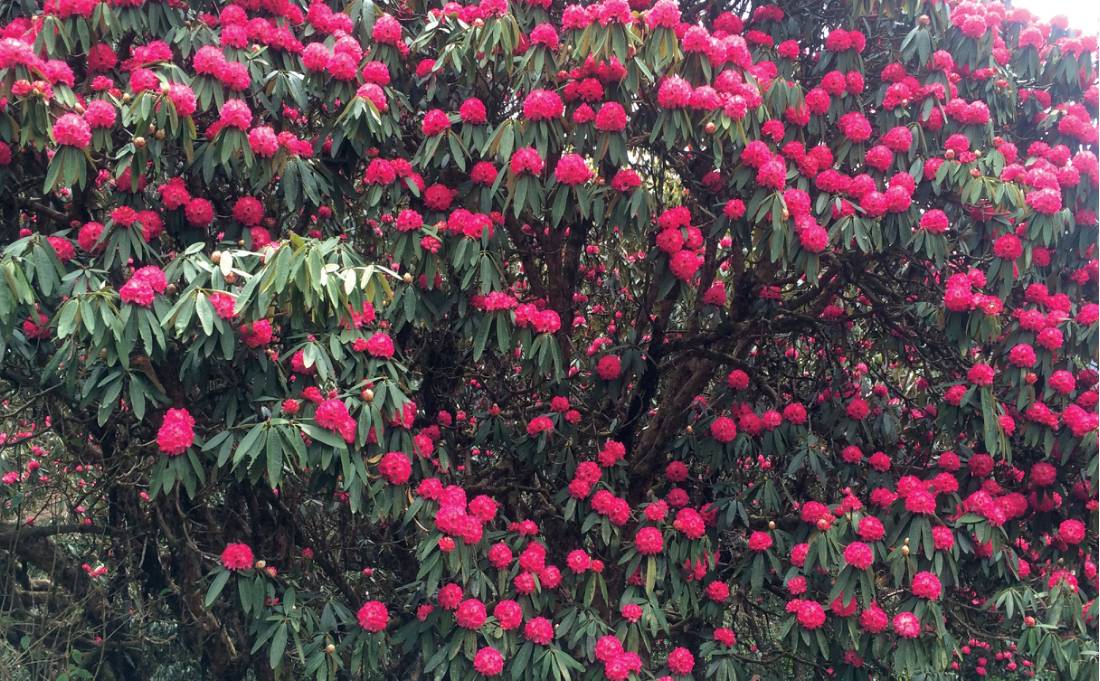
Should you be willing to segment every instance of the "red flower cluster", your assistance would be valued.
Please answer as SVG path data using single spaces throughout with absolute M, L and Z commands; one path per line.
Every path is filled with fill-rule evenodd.
M 247 544 L 241 543 L 229 543 L 224 549 L 220 556 L 221 565 L 226 569 L 235 571 L 251 569 L 254 563 L 254 556 L 252 550 Z
M 342 400 L 331 398 L 323 401 L 317 406 L 314 417 L 319 426 L 337 433 L 348 443 L 355 442 L 357 426 L 356 421 L 351 417 L 347 407 Z

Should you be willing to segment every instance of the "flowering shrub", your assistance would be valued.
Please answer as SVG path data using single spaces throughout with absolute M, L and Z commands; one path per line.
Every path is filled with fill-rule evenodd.
M 1096 677 L 1098 202 L 1096 40 L 995 2 L 739 3 L 741 14 L 711 4 L 642 0 L 411 3 L 315 0 L 29 0 L 0 9 L 0 339 L 3 400 L 0 454 L 3 664 L 46 678 L 149 678 L 166 659 L 181 659 L 209 679 L 598 679 Z

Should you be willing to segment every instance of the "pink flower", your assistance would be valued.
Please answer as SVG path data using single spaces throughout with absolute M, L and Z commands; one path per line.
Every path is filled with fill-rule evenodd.
M 385 630 L 389 621 L 389 613 L 385 604 L 377 600 L 366 601 L 357 614 L 358 621 L 361 628 L 369 632 L 376 633 Z
M 349 443 L 354 442 L 356 435 L 356 422 L 351 416 L 344 402 L 336 398 L 332 398 L 322 401 L 317 407 L 314 417 L 317 423 L 325 429 L 339 433 L 344 440 Z
M 76 251 L 72 243 L 68 238 L 63 237 L 49 236 L 47 241 L 61 262 L 67 262 L 73 259 L 76 255 Z
M 558 162 L 554 172 L 556 180 L 564 185 L 574 186 L 583 184 L 591 178 L 592 174 L 584 158 L 578 154 L 570 153 L 562 156 Z
M 371 102 L 378 111 L 383 112 L 388 111 L 388 100 L 385 93 L 379 85 L 368 82 L 359 87 L 356 93 L 358 98 Z
M 814 630 L 823 626 L 826 620 L 826 614 L 823 607 L 815 601 L 803 600 L 805 601 L 798 601 L 795 612 L 797 620 L 802 627 L 809 630 Z
M 886 612 L 881 609 L 876 603 L 873 603 L 859 615 L 859 623 L 861 628 L 870 633 L 875 634 L 880 633 L 886 629 L 889 623 L 889 618 Z
M 699 539 L 706 533 L 706 524 L 701 514 L 693 508 L 682 508 L 678 511 L 672 526 L 690 539 Z
M 191 198 L 184 207 L 185 218 L 190 225 L 199 228 L 206 228 L 213 222 L 214 214 L 214 209 L 212 204 L 209 200 L 202 198 Z
M 636 532 L 634 542 L 638 552 L 644 555 L 657 555 L 663 551 L 663 537 L 661 532 L 658 528 L 650 526 L 646 526 L 641 528 Z
M 562 12 L 562 26 L 563 30 L 581 30 L 587 27 L 594 19 L 589 11 L 586 7 L 579 5 L 567 5 Z
M 190 201 L 191 197 L 185 183 L 182 178 L 175 177 L 160 185 L 157 189 L 164 207 L 170 210 L 174 210 L 184 206 Z
M 245 101 L 238 99 L 226 100 L 219 112 L 219 122 L 225 127 L 234 127 L 242 130 L 246 130 L 250 127 L 252 119 L 252 112 Z
M 825 46 L 826 50 L 833 52 L 840 52 L 848 50 L 852 48 L 852 44 L 848 31 L 841 29 L 833 29 L 826 38 Z
M 746 204 L 740 199 L 731 199 L 723 206 L 723 214 L 731 220 L 738 220 L 742 218 L 746 211 Z
M 536 617 L 529 620 L 526 624 L 524 630 L 524 637 L 528 640 L 537 645 L 545 646 L 550 644 L 554 638 L 555 632 L 553 624 L 550 620 L 544 617 Z
M 587 571 L 591 564 L 591 558 L 583 549 L 576 549 L 569 553 L 566 560 L 566 564 L 572 572 L 579 574 Z
M 530 40 L 533 45 L 542 45 L 552 51 L 557 50 L 560 43 L 559 37 L 556 30 L 552 24 L 547 23 L 543 23 L 534 27 L 530 33 Z
M 636 171 L 629 168 L 624 168 L 616 172 L 612 179 L 611 184 L 612 189 L 619 192 L 626 192 L 631 191 L 637 188 L 641 185 L 642 180 Z
M 86 148 L 91 140 L 91 129 L 89 123 L 78 114 L 70 113 L 60 116 L 54 123 L 52 131 L 55 142 L 60 145 L 71 146 L 82 150 Z
M 990 366 L 984 363 L 980 363 L 972 366 L 968 371 L 967 378 L 973 384 L 979 386 L 989 386 L 993 384 L 995 374 L 995 370 Z
M 440 109 L 432 109 L 427 112 L 422 123 L 422 133 L 427 137 L 436 136 L 450 129 L 450 120 L 446 112 Z
M 851 542 L 845 549 L 843 554 L 846 563 L 854 568 L 858 570 L 866 570 L 871 567 L 874 557 L 873 551 L 869 545 L 861 542 Z
M 180 116 L 187 117 L 191 116 L 197 110 L 197 101 L 193 91 L 190 87 L 184 84 L 174 83 L 169 86 L 168 98 Z
M 838 121 L 838 127 L 841 133 L 849 140 L 857 143 L 867 141 L 871 137 L 873 130 L 870 123 L 863 114 L 857 111 L 853 111 L 845 114 L 840 117 Z
M 626 455 L 626 449 L 621 442 L 617 442 L 614 440 L 608 440 L 604 444 L 604 448 L 600 450 L 596 457 L 599 461 L 599 465 L 609 468 L 622 460 Z
M 801 426 L 805 424 L 807 418 L 806 413 L 806 408 L 800 404 L 795 402 L 783 407 L 783 420 L 787 421 L 794 426 Z
M 1086 526 L 1082 521 L 1075 519 L 1066 519 L 1061 522 L 1058 529 L 1058 537 L 1067 544 L 1074 545 L 1080 544 L 1084 540 L 1086 533 Z
M 595 647 L 595 655 L 596 659 L 602 662 L 606 662 L 622 654 L 624 649 L 622 643 L 617 637 L 612 634 L 607 634 L 597 639 Z
M 370 185 L 386 185 L 391 184 L 398 178 L 391 162 L 387 160 L 379 158 L 371 159 L 364 176 L 364 183 Z
M 893 622 L 893 627 L 898 636 L 902 638 L 916 638 L 920 635 L 921 629 L 921 624 L 916 615 L 910 612 L 901 612 L 894 617 Z
M 457 584 L 449 583 L 440 588 L 438 595 L 439 604 L 446 610 L 453 610 L 458 607 L 462 600 L 463 594 L 462 588 Z
M 1066 395 L 1073 393 L 1076 388 L 1076 380 L 1071 372 L 1064 370 L 1057 370 L 1052 372 L 1047 381 L 1048 385 L 1057 392 Z
M 538 153 L 533 147 L 523 147 L 518 149 L 514 152 L 510 161 L 510 169 L 513 174 L 520 175 L 526 173 L 534 175 L 539 175 L 543 172 L 544 166 L 544 161 Z
M 478 599 L 474 598 L 470 598 L 461 602 L 455 611 L 455 617 L 457 625 L 462 628 L 475 631 L 481 628 L 487 617 L 487 613 L 485 605 Z
M 564 112 L 564 105 L 559 95 L 553 91 L 541 89 L 536 89 L 527 95 L 523 104 L 523 114 L 526 119 L 532 121 L 543 121 L 561 118 Z
M 708 583 L 705 592 L 708 599 L 717 603 L 723 603 L 729 598 L 730 592 L 729 586 L 725 582 L 716 580 Z
M 166 413 L 157 434 L 157 440 L 158 446 L 163 453 L 169 456 L 178 456 L 186 452 L 189 447 L 194 443 L 194 430 L 195 420 L 186 408 L 170 408 Z
M 951 529 L 943 526 L 936 526 L 932 528 L 933 544 L 936 549 L 943 551 L 951 549 L 954 544 L 954 535 Z
M 370 356 L 378 358 L 388 359 L 393 357 L 395 350 L 393 342 L 391 338 L 387 333 L 379 331 L 373 334 L 366 342 L 365 349 Z
M 667 664 L 670 670 L 674 675 L 681 676 L 690 675 L 695 665 L 695 660 L 693 655 L 687 648 L 681 647 L 677 647 L 670 652 L 667 659 Z
M 628 621 L 634 623 L 640 620 L 643 613 L 641 606 L 633 603 L 628 603 L 621 606 L 620 611 L 621 616 Z
M 786 180 L 787 169 L 783 158 L 777 155 L 762 163 L 757 170 L 755 182 L 762 187 L 779 190 L 784 188 Z
M 102 250 L 103 244 L 99 240 L 103 232 L 103 224 L 99 222 L 85 222 L 83 227 L 77 232 L 76 243 L 80 246 L 80 250 L 90 253 Z
M 408 482 L 411 475 L 411 461 L 408 455 L 401 452 L 393 451 L 386 454 L 382 457 L 378 464 L 379 473 L 388 482 L 393 485 L 402 485 Z
M 627 121 L 627 116 L 624 108 L 619 102 L 605 102 L 601 107 L 596 115 L 595 124 L 596 129 L 605 132 L 620 132 L 625 129 Z
M 857 532 L 861 538 L 867 541 L 877 541 L 882 539 L 885 535 L 885 529 L 883 523 L 877 518 L 873 516 L 865 516 L 860 520 Z
M 235 305 L 235 299 L 231 294 L 221 291 L 215 291 L 208 295 L 209 302 L 213 306 L 218 317 L 222 319 L 231 319 L 236 316 Z
M 376 20 L 372 30 L 372 39 L 380 44 L 396 46 L 402 43 L 402 28 L 400 23 L 392 15 L 382 13 Z
M 857 397 L 850 401 L 846 408 L 846 413 L 849 418 L 855 420 L 861 420 L 865 418 L 869 415 L 870 411 L 869 407 L 866 401 L 861 398 Z
M 497 169 L 492 162 L 486 161 L 480 161 L 473 166 L 470 173 L 471 180 L 476 184 L 480 184 L 486 186 L 491 186 L 496 180 L 499 174 Z
M 1025 198 L 1028 206 L 1038 213 L 1048 215 L 1056 213 L 1062 208 L 1062 198 L 1061 194 L 1057 189 L 1049 188 L 1042 188 L 1028 193 Z
M 615 355 L 605 355 L 597 362 L 596 371 L 600 378 L 610 381 L 618 378 L 621 374 L 621 361 L 619 357 Z
M 995 256 L 1003 260 L 1014 261 L 1022 255 L 1023 251 L 1023 246 L 1019 238 L 1014 234 L 1006 233 L 996 239 L 993 246 L 993 252 Z
M 922 571 L 914 575 L 911 590 L 915 596 L 929 600 L 938 600 L 942 592 L 942 584 L 936 575 L 930 572 Z
M 949 226 L 949 221 L 946 214 L 942 210 L 936 209 L 932 209 L 925 212 L 921 217 L 919 224 L 920 228 L 925 230 L 930 233 L 939 234 L 946 232 Z
M 153 265 L 137 269 L 129 280 L 119 290 L 120 299 L 124 302 L 148 308 L 152 303 L 156 295 L 162 293 L 166 290 L 167 284 L 163 271 Z
M 932 493 L 922 490 L 918 490 L 911 493 L 905 497 L 905 507 L 908 512 L 924 515 L 930 515 L 936 512 L 936 498 Z
M 732 647 L 736 645 L 736 636 L 734 630 L 724 627 L 717 627 L 713 633 L 713 638 L 724 646 L 727 647 Z
M 773 539 L 767 532 L 759 531 L 755 531 L 751 533 L 748 543 L 749 549 L 755 552 L 762 552 L 768 550 L 773 544 Z
M 804 594 L 807 590 L 807 581 L 805 577 L 801 576 L 796 576 L 789 579 L 786 584 L 786 587 L 789 593 L 794 596 L 798 596 Z
M 537 416 L 528 421 L 527 430 L 529 436 L 534 437 L 544 432 L 552 432 L 554 427 L 553 421 L 548 416 Z
M 474 670 L 483 676 L 488 677 L 493 677 L 498 675 L 503 671 L 504 661 L 503 656 L 494 648 L 486 646 L 479 649 L 475 655 L 473 663 Z
M 272 127 L 266 126 L 258 126 L 249 131 L 248 136 L 249 143 L 252 150 L 256 155 L 262 158 L 271 158 L 276 154 L 280 146 L 277 135 Z
M 232 213 L 233 217 L 240 223 L 245 226 L 254 226 L 259 225 L 263 218 L 264 214 L 264 206 L 260 200 L 251 196 L 243 196 L 238 199 L 233 206 Z
M 492 545 L 487 553 L 487 557 L 492 565 L 499 570 L 506 569 L 511 564 L 513 557 L 511 550 L 503 541 Z
M 522 621 L 523 615 L 521 606 L 515 600 L 502 600 L 493 608 L 493 615 L 503 629 L 507 631 L 518 628 Z
M 1036 353 L 1031 345 L 1024 343 L 1020 343 L 1012 347 L 1009 352 L 1008 357 L 1009 362 L 1016 367 L 1025 368 L 1032 368 L 1037 362 Z
M 231 543 L 226 546 L 221 554 L 220 559 L 221 563 L 225 569 L 234 571 L 252 569 L 254 562 L 254 556 L 252 550 L 247 544 L 241 543 Z
M 702 264 L 702 258 L 693 251 L 684 249 L 676 252 L 669 260 L 669 269 L 680 281 L 690 282 Z
M 270 343 L 273 339 L 274 331 L 270 321 L 266 319 L 261 319 L 249 324 L 243 325 L 240 330 L 242 336 L 242 340 L 247 347 L 254 348 L 261 347 Z
M 673 29 L 679 26 L 681 19 L 681 13 L 678 4 L 675 0 L 658 0 L 645 15 L 646 26 L 651 29 L 660 27 L 661 28 Z
M 829 240 L 829 236 L 827 230 L 811 220 L 804 225 L 798 232 L 799 241 L 803 248 L 810 253 L 818 254 L 824 252 L 828 246 Z
M 689 82 L 678 76 L 670 76 L 663 79 L 658 89 L 658 106 L 664 109 L 677 109 L 686 107 L 690 104 L 693 88 Z
M 728 443 L 733 441 L 737 434 L 737 429 L 735 423 L 731 418 L 724 416 L 719 416 L 711 424 L 710 428 L 711 436 L 720 443 Z
M 484 125 L 487 121 L 487 111 L 484 103 L 476 97 L 472 97 L 465 100 L 459 108 L 459 115 L 461 120 L 465 123 L 473 125 Z
M 805 543 L 800 543 L 793 546 L 791 550 L 790 559 L 791 563 L 797 567 L 800 567 L 804 565 L 809 551 L 809 545 Z
M 117 118 L 116 108 L 108 100 L 94 100 L 89 102 L 83 115 L 84 119 L 92 129 L 103 129 L 112 128 Z

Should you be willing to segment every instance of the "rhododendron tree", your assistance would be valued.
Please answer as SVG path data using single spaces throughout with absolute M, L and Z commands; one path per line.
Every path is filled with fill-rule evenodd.
M 1096 38 L 993 1 L 705 2 L 666 0 L 415 2 L 340 0 L 26 0 L 0 5 L 0 498 L 1 666 L 20 678 L 505 679 L 512 681 L 798 678 L 1094 678 L 1097 672 L 1098 164 Z

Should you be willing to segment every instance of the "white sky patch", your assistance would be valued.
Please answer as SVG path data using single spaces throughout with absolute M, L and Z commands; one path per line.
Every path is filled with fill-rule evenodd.
M 1043 20 L 1049 20 L 1056 16 L 1062 15 L 1069 19 L 1069 28 L 1079 30 L 1084 34 L 1090 34 L 1097 35 L 1100 31 L 1100 0 L 1013 0 L 1012 6 L 1026 9 Z

